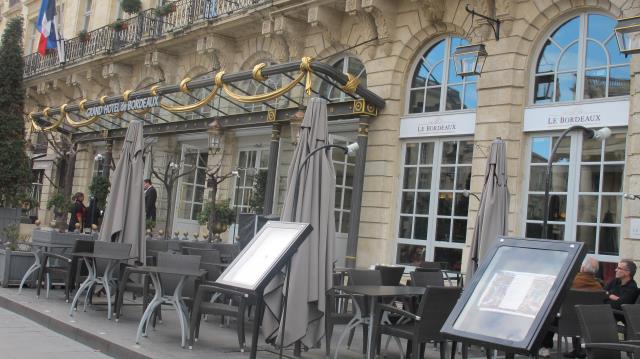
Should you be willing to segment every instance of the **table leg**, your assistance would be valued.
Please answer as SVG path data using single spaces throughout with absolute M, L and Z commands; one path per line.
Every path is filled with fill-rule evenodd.
M 19 295 L 26 281 L 33 273 L 41 268 L 40 251 L 40 249 L 38 249 L 34 248 L 32 251 L 34 255 L 35 259 L 34 262 L 27 271 L 23 277 L 20 283 L 18 293 Z
M 251 349 L 250 354 L 250 359 L 256 359 L 257 355 L 257 349 L 260 326 L 263 314 L 265 308 L 262 296 L 263 296 L 263 293 L 256 293 L 256 300 L 254 320 Z
M 111 320 L 112 316 L 111 289 L 110 291 L 111 281 L 113 270 L 118 266 L 111 260 L 109 260 L 106 267 L 102 280 L 102 284 L 105 289 L 107 300 L 108 314 L 107 316 L 108 320 Z
M 92 293 L 94 286 L 98 281 L 97 278 L 97 274 L 96 270 L 97 266 L 96 262 L 94 258 L 90 259 L 92 260 L 84 260 L 87 264 L 88 268 L 88 276 L 92 278 L 92 283 L 88 287 L 85 296 L 85 298 L 83 306 L 83 311 L 86 312 L 86 308 L 89 301 L 89 298 Z M 89 265 L 89 262 L 91 262 L 91 265 Z
M 182 301 L 182 291 L 186 280 L 186 276 L 181 276 L 179 282 L 176 287 L 173 295 L 171 299 L 172 303 L 176 309 L 181 329 L 181 345 L 184 349 L 186 345 L 186 341 L 188 334 L 188 330 L 187 328 L 188 324 L 188 320 L 186 310 L 183 302 Z
M 86 264 L 88 268 L 88 274 L 87 278 L 83 282 L 75 295 L 70 308 L 69 315 L 73 317 L 73 311 L 75 310 L 77 302 L 83 291 L 86 289 L 88 290 L 95 282 L 95 275 L 92 279 L 92 272 L 93 274 L 91 262 L 85 258 L 82 258 Z M 86 300 L 85 305 L 86 307 Z
M 376 349 L 374 346 L 373 329 L 374 325 L 375 309 L 376 297 L 370 295 L 369 299 L 370 299 L 369 307 L 370 305 L 369 322 L 368 334 L 367 349 L 367 359 L 374 359 Z
M 148 273 L 153 283 L 155 291 L 154 297 L 148 305 L 139 323 L 136 336 L 136 344 L 138 344 L 139 340 L 142 335 L 146 336 L 147 334 L 148 326 L 151 316 L 157 307 L 163 303 L 162 289 L 159 278 L 157 273 Z

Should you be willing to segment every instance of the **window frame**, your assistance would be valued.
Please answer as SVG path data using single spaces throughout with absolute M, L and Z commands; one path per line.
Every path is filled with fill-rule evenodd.
M 460 38 L 470 43 L 470 41 L 461 35 L 450 33 L 445 35 L 437 37 L 428 42 L 418 51 L 409 68 L 408 74 L 406 79 L 405 92 L 404 117 L 414 117 L 439 116 L 446 114 L 475 113 L 477 109 L 478 91 L 478 76 L 472 81 L 467 81 L 465 77 L 461 83 L 453 83 L 452 86 L 463 85 L 463 99 L 467 83 L 473 83 L 476 87 L 476 107 L 468 109 L 462 109 L 446 110 L 447 89 L 449 86 L 449 71 L 451 60 L 451 38 Z M 445 41 L 445 50 L 444 48 L 445 57 L 441 60 L 443 64 L 442 66 L 443 80 L 440 86 L 439 110 L 429 112 L 425 111 L 412 113 L 410 110 L 410 104 L 411 91 L 422 88 L 425 91 L 424 98 L 429 87 L 426 83 L 424 87 L 412 87 L 412 81 L 415 73 L 421 61 L 425 58 L 429 51 L 441 41 Z M 423 110 L 426 105 L 423 101 Z
M 250 189 L 253 196 L 253 182 L 250 187 L 246 185 L 246 169 L 253 168 L 256 170 L 256 175 L 254 175 L 254 180 L 258 172 L 262 170 L 268 171 L 269 160 L 270 162 L 269 153 L 269 148 L 265 148 L 262 146 L 247 146 L 238 148 L 236 152 L 234 161 L 235 165 L 234 168 L 239 172 L 245 169 L 245 182 L 242 186 L 238 186 L 238 183 L 240 176 L 235 177 L 232 186 L 233 190 L 231 194 L 231 205 L 240 213 L 256 213 L 251 210 L 250 200 L 246 200 L 243 193 L 242 195 L 241 204 L 237 203 L 236 198 L 237 191 L 240 189 Z M 240 167 L 239 161 L 240 161 L 240 152 L 256 152 L 255 165 L 252 167 Z M 262 152 L 265 152 L 267 156 L 267 167 L 260 167 L 260 163 L 262 159 Z
M 334 58 L 330 61 L 331 67 L 345 74 L 349 73 L 348 72 L 351 59 L 355 59 L 363 66 L 359 73 L 351 73 L 361 81 L 361 86 L 367 87 L 368 72 L 365 63 L 360 58 L 352 54 L 345 54 Z M 339 96 L 332 99 L 331 94 L 336 87 L 333 84 L 323 81 L 318 85 L 318 91 L 320 95 L 327 98 L 332 101 L 337 101 L 342 102 L 351 97 L 343 91 L 337 90 Z M 336 66 L 342 60 L 342 69 L 337 69 Z M 362 76 L 364 73 L 365 81 L 362 81 Z M 327 86 L 326 89 L 322 87 Z
M 447 216 L 438 214 L 439 193 L 461 193 L 465 191 L 455 189 L 455 176 L 452 189 L 440 189 L 440 177 L 443 166 L 442 159 L 442 150 L 445 142 L 460 142 L 469 141 L 473 143 L 474 138 L 470 136 L 453 136 L 446 137 L 416 138 L 402 141 L 399 168 L 400 175 L 398 183 L 396 199 L 396 209 L 394 215 L 394 234 L 395 240 L 394 263 L 398 263 L 398 246 L 402 244 L 417 246 L 423 246 L 425 250 L 424 261 L 434 261 L 436 248 L 457 249 L 461 251 L 460 263 L 463 261 L 463 253 L 467 240 L 467 233 L 465 233 L 465 242 L 453 242 L 451 237 L 449 241 L 436 241 L 437 227 L 437 222 L 439 218 L 459 219 L 463 216 L 455 216 L 453 204 L 451 214 Z M 406 147 L 408 143 L 434 143 L 431 179 L 430 187 L 428 191 L 430 195 L 428 214 L 420 214 L 419 217 L 428 217 L 427 239 L 400 238 L 398 230 L 400 225 L 404 176 L 404 172 L 406 157 Z M 414 199 L 414 209 L 411 217 L 416 218 L 415 206 L 418 200 Z M 470 219 L 468 206 L 466 219 L 467 223 L 467 232 Z M 458 151 L 456 157 L 456 163 L 452 166 L 458 170 Z M 449 232 L 451 235 L 453 223 L 449 223 Z M 463 164 L 473 169 L 473 163 Z M 406 262 L 402 264 L 411 268 Z M 444 164 L 449 168 L 452 164 Z M 418 161 L 417 168 L 421 167 Z
M 574 241 L 577 237 L 577 226 L 586 224 L 590 226 L 595 223 L 598 230 L 602 227 L 599 217 L 601 205 L 600 199 L 603 195 L 614 196 L 616 192 L 597 192 L 598 204 L 596 222 L 578 222 L 579 195 L 592 194 L 596 192 L 584 192 L 580 190 L 580 174 L 583 163 L 592 165 L 599 163 L 601 179 L 604 164 L 611 165 L 623 165 L 622 179 L 626 174 L 626 161 L 606 161 L 602 157 L 599 162 L 593 161 L 583 161 L 581 156 L 584 140 L 582 132 L 569 133 L 566 138 L 571 138 L 570 151 L 569 149 L 570 161 L 565 165 L 568 169 L 568 177 L 566 193 L 565 222 L 548 221 L 549 225 L 558 224 L 564 224 L 564 241 Z M 539 194 L 545 191 L 529 191 L 531 176 L 530 172 L 531 164 L 532 139 L 536 137 L 558 137 L 562 131 L 545 131 L 528 133 L 525 147 L 526 151 L 524 160 L 525 170 L 522 182 L 523 186 L 523 198 L 521 202 L 521 213 L 519 217 L 523 226 L 518 230 L 521 236 L 526 238 L 527 223 L 542 223 L 544 220 L 529 220 L 527 211 L 530 193 Z M 603 227 L 614 227 L 619 228 L 618 248 L 620 249 L 624 235 L 624 223 L 625 213 L 623 203 L 620 210 L 620 223 L 616 225 L 607 225 Z M 617 262 L 621 258 L 620 254 L 615 255 L 588 253 L 600 262 Z M 626 128 L 613 129 L 612 135 L 621 134 L 627 134 Z M 598 252 L 599 242 L 596 237 L 595 246 L 595 251 Z M 623 181 L 620 196 L 625 190 L 625 181 Z M 550 190 L 550 195 L 559 192 Z M 599 188 L 602 188 L 602 181 L 600 180 Z M 625 147 L 625 159 L 627 155 Z M 554 162 L 555 167 L 558 162 Z M 542 166 L 546 168 L 546 164 Z
M 350 157 L 345 154 L 343 155 L 339 149 L 333 148 L 331 158 L 333 166 L 336 171 L 336 186 L 335 191 L 341 191 L 340 200 L 341 198 L 341 203 L 334 203 L 334 215 L 339 216 L 336 230 L 335 229 L 336 235 L 348 235 L 351 226 L 350 219 L 352 209 L 351 206 L 351 202 L 348 203 L 348 210 L 345 206 L 345 194 L 347 190 L 351 191 L 351 196 L 353 196 L 353 176 L 351 186 L 347 186 L 347 168 L 351 166 L 353 175 L 355 176 L 355 157 Z M 337 144 L 346 146 L 354 141 L 345 136 L 338 134 L 330 134 L 330 140 L 332 144 Z M 347 217 L 349 221 L 348 227 L 346 232 L 341 231 L 345 217 Z M 338 178 L 337 166 L 342 166 L 343 170 L 341 178 Z M 339 152 L 342 157 L 342 160 L 336 161 L 333 156 Z
M 593 103 L 626 100 L 630 99 L 630 94 L 619 96 L 608 96 L 609 85 L 607 80 L 606 88 L 607 96 L 598 98 L 592 98 L 584 99 L 584 93 L 585 75 L 587 68 L 585 62 L 586 58 L 588 30 L 588 22 L 587 20 L 589 15 L 601 15 L 616 20 L 612 15 L 602 11 L 594 10 L 590 10 L 586 11 L 582 10 L 568 13 L 556 20 L 556 24 L 546 31 L 541 39 L 537 43 L 530 59 L 529 95 L 527 97 L 528 107 L 541 107 L 571 105 L 583 103 Z M 560 73 L 572 73 L 572 71 L 565 70 L 557 71 L 558 64 L 553 72 L 548 72 L 545 74 L 553 74 L 554 76 L 552 101 L 547 103 L 535 103 L 537 70 L 537 66 L 547 41 L 555 32 L 575 17 L 579 17 L 579 27 L 580 31 L 577 41 L 579 48 L 578 60 L 575 72 L 578 75 L 576 81 L 575 99 L 570 101 L 555 101 L 555 87 L 557 83 L 557 75 Z M 624 65 L 613 66 L 609 63 L 606 67 L 608 73 L 611 68 L 618 67 L 623 67 Z M 558 61 L 559 61 L 563 53 L 561 49 Z M 613 37 L 612 41 L 615 41 L 615 34 L 611 33 Z M 631 61 L 626 65 L 631 67 Z M 569 44 L 566 49 L 570 48 Z M 609 57 L 608 51 L 606 56 Z
M 82 30 L 88 32 L 90 28 L 91 17 L 92 17 L 94 3 L 93 0 L 85 0 L 84 6 L 85 5 L 83 10 L 81 10 L 81 14 L 83 23 Z

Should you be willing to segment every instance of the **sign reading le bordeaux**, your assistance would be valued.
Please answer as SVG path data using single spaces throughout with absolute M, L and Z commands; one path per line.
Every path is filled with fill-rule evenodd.
M 135 110 L 139 110 L 153 107 L 157 107 L 159 104 L 159 96 L 153 96 L 149 97 L 120 102 L 98 106 L 87 109 L 87 116 L 94 116 L 121 112 Z

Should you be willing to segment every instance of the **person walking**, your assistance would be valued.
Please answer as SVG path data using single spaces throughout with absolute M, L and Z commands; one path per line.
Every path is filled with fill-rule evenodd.
M 147 220 L 151 220 L 156 221 L 156 207 L 157 193 L 151 182 L 151 179 L 144 179 L 144 187 L 145 209 L 145 215 Z

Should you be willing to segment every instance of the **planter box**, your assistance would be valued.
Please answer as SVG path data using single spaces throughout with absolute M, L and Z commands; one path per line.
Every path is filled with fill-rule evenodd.
M 3 287 L 7 287 L 10 285 L 19 285 L 22 278 L 28 269 L 34 262 L 34 254 L 30 252 L 20 251 L 12 251 L 8 249 L 0 249 L 0 285 Z
M 48 243 L 73 247 L 75 241 L 79 239 L 90 240 L 97 240 L 98 234 L 96 233 L 91 234 L 71 233 L 67 232 L 61 233 L 55 230 L 40 228 L 42 229 L 34 229 L 32 233 L 32 242 Z
M 20 208 L 0 208 L 0 239 L 5 240 L 4 235 L 4 228 L 9 225 L 13 224 L 18 225 L 20 224 L 21 212 Z

